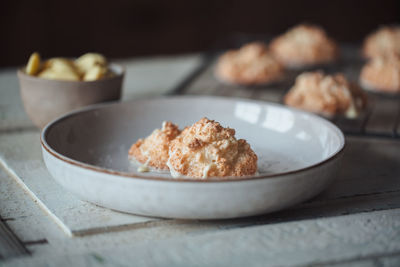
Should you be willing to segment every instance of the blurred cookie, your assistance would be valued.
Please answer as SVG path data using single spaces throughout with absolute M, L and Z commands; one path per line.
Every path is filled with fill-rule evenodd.
M 342 114 L 349 118 L 354 118 L 366 107 L 367 99 L 365 93 L 357 86 L 348 82 L 346 78 L 341 74 L 330 75 L 326 75 L 322 72 L 319 71 L 315 72 L 307 72 L 300 75 L 296 78 L 295 84 L 285 96 L 283 101 L 286 105 L 327 116 L 333 116 L 338 114 Z
M 360 78 L 360 83 L 362 87 L 366 89 L 385 92 L 392 93 L 400 93 L 400 56 L 397 54 L 386 54 L 386 55 L 374 57 L 370 61 L 365 64 L 361 71 Z
M 248 85 L 259 85 L 274 82 L 280 79 L 284 71 L 282 65 L 269 53 L 266 45 L 260 42 L 255 42 L 244 45 L 239 50 L 232 50 L 225 53 L 219 58 L 215 71 L 215 75 L 221 80 L 230 83 Z
M 171 142 L 169 153 L 170 157 L 167 164 L 173 177 L 178 177 L 185 176 L 197 178 L 239 176 L 254 175 L 257 170 L 257 156 L 246 141 L 242 139 L 238 140 L 235 137 L 235 130 L 223 127 L 217 122 L 203 118 L 189 127 L 185 128 L 177 138 Z
M 325 31 L 320 27 L 313 25 L 302 24 L 288 30 L 287 32 L 273 40 L 270 45 L 271 51 L 278 60 L 287 67 L 292 68 L 298 68 L 313 65 L 329 63 L 335 60 L 338 55 L 338 48 L 336 43 L 328 37 Z
M 362 51 L 364 56 L 369 58 L 378 56 L 382 56 L 387 54 L 391 54 L 395 53 L 400 54 L 400 26 L 383 26 L 376 31 L 367 36 L 364 42 Z
M 178 126 L 170 122 L 163 122 L 161 129 L 157 129 L 153 131 L 151 135 L 144 139 L 139 139 L 136 143 L 132 145 L 129 151 L 129 157 L 147 166 L 163 170 L 168 170 L 167 162 L 169 157 L 169 147 L 172 140 L 176 138 L 180 133 Z

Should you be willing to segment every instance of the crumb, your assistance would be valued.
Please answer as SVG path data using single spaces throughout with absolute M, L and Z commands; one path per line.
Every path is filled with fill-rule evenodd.
M 143 172 L 141 173 L 145 172 L 149 172 L 150 171 L 149 167 L 145 165 L 140 165 L 142 166 L 139 166 L 137 170 L 139 171 L 137 172 Z

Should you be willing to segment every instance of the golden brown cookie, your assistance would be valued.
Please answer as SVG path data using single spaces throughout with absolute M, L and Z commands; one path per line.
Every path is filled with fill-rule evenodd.
M 239 176 L 254 175 L 257 170 L 257 157 L 246 141 L 242 139 L 237 140 L 235 137 L 235 130 L 223 127 L 217 122 L 203 118 L 189 127 L 185 128 L 177 138 L 171 142 L 169 154 L 170 158 L 167 164 L 169 167 L 172 176 L 177 177 L 185 176 L 197 178 Z
M 170 122 L 163 122 L 161 129 L 157 129 L 153 131 L 151 135 L 144 139 L 139 139 L 136 143 L 132 145 L 129 151 L 129 157 L 147 166 L 163 170 L 168 170 L 167 162 L 169 157 L 169 147 L 172 140 L 176 138 L 180 133 L 178 126 Z
M 313 25 L 302 24 L 288 30 L 287 32 L 273 40 L 270 45 L 271 52 L 281 63 L 290 68 L 298 68 L 311 65 L 322 64 L 328 63 L 334 61 L 338 55 L 338 48 L 336 43 L 332 39 L 328 37 L 325 31 L 320 27 Z
M 319 71 L 315 72 L 307 72 L 300 75 L 296 78 L 295 84 L 285 96 L 283 101 L 287 105 L 327 116 L 342 114 L 349 118 L 353 118 L 357 116 L 359 112 L 363 110 L 366 106 L 367 100 L 365 93 L 357 86 L 348 82 L 346 78 L 341 74 L 331 75 L 326 75 L 322 72 Z
M 260 42 L 253 42 L 243 46 L 238 50 L 231 50 L 222 55 L 219 59 L 215 69 L 215 75 L 221 80 L 230 83 L 249 85 L 259 85 L 274 82 L 280 79 L 284 70 L 281 64 L 269 53 L 266 45 Z
M 379 56 L 383 56 L 387 54 L 391 54 L 395 53 L 400 54 L 400 26 L 383 26 L 376 31 L 367 36 L 364 42 L 362 51 L 364 56 L 369 58 Z
M 400 56 L 396 54 L 387 54 L 382 56 L 377 56 L 371 59 L 364 66 L 361 71 L 360 78 L 360 83 L 363 88 L 371 90 L 380 91 L 391 93 L 400 93 Z

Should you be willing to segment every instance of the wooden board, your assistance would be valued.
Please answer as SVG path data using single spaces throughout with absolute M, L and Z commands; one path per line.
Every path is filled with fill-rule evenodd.
M 5 266 L 75 266 L 187 266 L 253 266 L 400 266 L 400 209 L 393 209 L 390 213 L 381 211 L 329 218 L 269 224 L 244 228 L 228 229 L 218 229 L 212 231 L 167 238 L 163 240 L 157 238 L 148 242 L 134 242 L 128 243 L 123 246 L 104 249 L 92 249 L 72 254 L 60 254 L 46 255 L 30 259 L 18 259 L 7 262 Z
M 29 254 L 29 252 L 22 243 L 19 239 L 12 231 L 8 226 L 3 220 L 0 216 L 0 260 L 13 257 L 20 256 L 25 254 Z

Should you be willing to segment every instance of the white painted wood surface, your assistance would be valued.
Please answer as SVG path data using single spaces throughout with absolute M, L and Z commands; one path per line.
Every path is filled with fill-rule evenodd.
M 24 112 L 22 103 L 20 99 L 18 82 L 16 73 L 16 69 L 11 69 L 0 70 L 0 130 L 5 131 L 15 129 L 34 128 L 33 124 Z
M 20 103 L 15 69 L 0 71 L 0 164 L 8 172 L 0 172 L 0 216 L 32 254 L 31 256 L 0 261 L 0 266 L 76 266 L 133 266 L 247 266 L 400 266 L 400 142 L 393 139 L 348 137 L 344 164 L 338 177 L 330 187 L 318 197 L 290 209 L 272 214 L 234 220 L 202 221 L 157 220 L 115 212 L 80 201 L 57 185 L 48 174 L 41 159 L 39 139 L 39 132 L 34 128 L 25 114 Z M 127 76 L 123 100 L 166 93 L 177 84 L 201 62 L 201 58 L 196 55 L 182 57 L 143 59 L 122 62 L 127 66 Z M 235 88 L 236 96 L 280 101 L 281 92 L 262 90 L 249 91 L 244 88 Z M 194 84 L 213 92 L 215 84 L 208 79 L 197 79 Z M 218 94 L 229 94 L 231 87 L 225 85 Z M 203 75 L 213 74 L 209 68 Z M 72 238 L 64 233 L 76 235 Z
M 9 226 L 7 222 L 11 218 L 3 217 L 1 216 L 6 216 L 4 213 L 0 215 L 0 260 L 23 255 L 29 253 L 28 251 L 20 239 L 16 235 Z M 2 185 L 2 181 L 7 179 L 5 174 L 0 168 L 0 185 Z M 4 187 L 0 186 L 0 195 L 3 196 L 3 193 Z M 0 199 L 0 204 L 2 202 Z M 2 207 L 0 210 L 3 210 Z
M 354 261 L 360 261 L 371 266 L 395 266 L 400 263 L 400 209 L 395 209 L 389 214 L 383 211 L 344 216 L 278 224 L 274 224 L 205 233 L 201 235 L 190 235 L 179 238 L 171 238 L 159 241 L 128 244 L 122 248 L 107 250 L 93 250 L 86 253 L 45 256 L 29 259 L 10 260 L 5 266 L 56 266 L 60 265 L 79 266 L 93 266 L 98 265 L 113 266 L 240 266 L 308 266 L 342 264 L 350 265 Z

